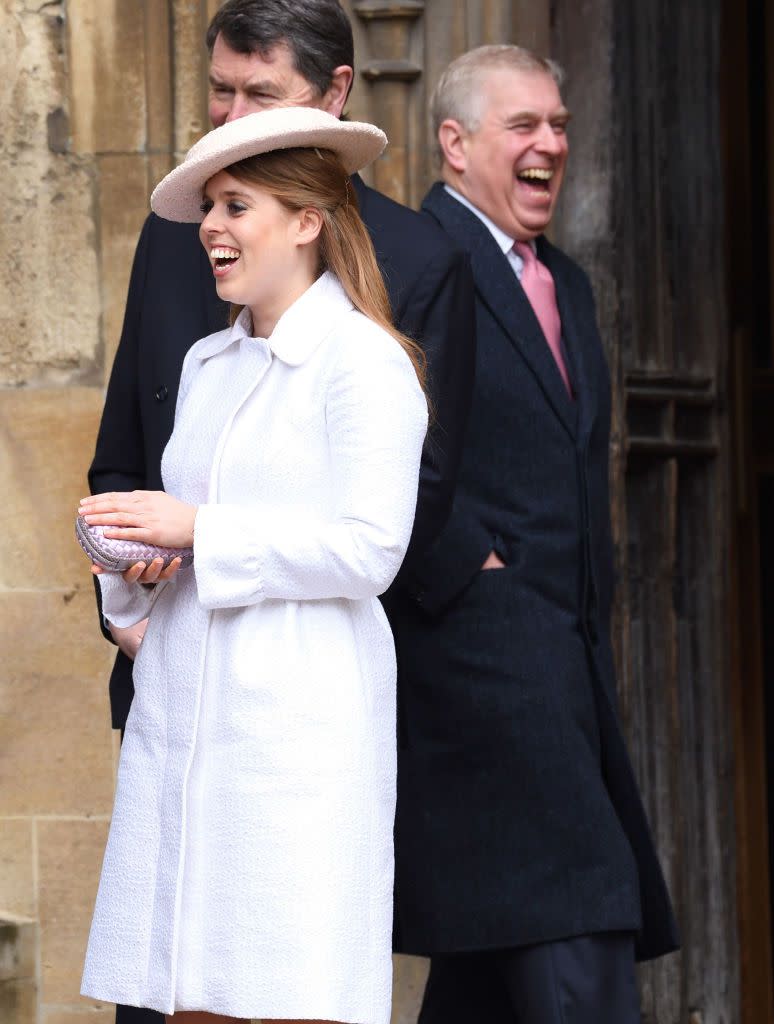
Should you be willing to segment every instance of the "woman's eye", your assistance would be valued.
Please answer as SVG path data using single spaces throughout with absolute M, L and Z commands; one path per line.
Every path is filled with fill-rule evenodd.
M 213 205 L 211 201 L 205 199 L 200 205 L 200 210 L 202 214 L 206 216 L 211 210 Z
M 230 215 L 238 214 L 244 212 L 246 208 L 243 204 L 235 202 L 229 202 L 227 208 Z

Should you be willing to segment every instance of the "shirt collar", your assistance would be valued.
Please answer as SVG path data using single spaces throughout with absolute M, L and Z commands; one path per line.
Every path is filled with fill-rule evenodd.
M 242 338 L 266 343 L 273 354 L 288 365 L 297 366 L 307 359 L 329 333 L 341 316 L 354 308 L 338 279 L 327 270 L 283 313 L 268 339 L 255 339 L 252 334 L 252 319 L 249 309 L 245 307 L 230 328 L 204 339 L 196 350 L 196 356 L 202 361 L 219 353 Z
M 512 250 L 516 240 L 501 229 L 484 213 L 459 192 L 448 184 L 444 184 L 444 188 L 450 195 L 476 215 L 489 230 L 503 253 L 507 255 Z M 535 252 L 535 242 L 532 238 L 527 243 Z

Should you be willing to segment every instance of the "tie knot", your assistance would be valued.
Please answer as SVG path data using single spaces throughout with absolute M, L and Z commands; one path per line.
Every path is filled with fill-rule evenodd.
M 518 254 L 525 264 L 530 264 L 536 262 L 536 256 L 531 245 L 527 242 L 521 241 L 515 241 L 513 247 L 514 251 Z

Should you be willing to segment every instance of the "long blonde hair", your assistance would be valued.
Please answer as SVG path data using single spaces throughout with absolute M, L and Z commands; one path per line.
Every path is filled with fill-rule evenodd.
M 387 331 L 404 349 L 412 362 L 420 384 L 425 388 L 426 358 L 420 346 L 394 327 L 389 300 L 370 237 L 359 213 L 355 190 L 336 154 L 326 149 L 294 148 L 274 151 L 245 159 L 226 168 L 227 173 L 242 182 L 262 188 L 292 212 L 312 206 L 322 214 L 323 224 L 319 237 L 320 271 L 328 270 L 337 277 L 354 307 Z M 232 307 L 232 322 L 243 307 Z

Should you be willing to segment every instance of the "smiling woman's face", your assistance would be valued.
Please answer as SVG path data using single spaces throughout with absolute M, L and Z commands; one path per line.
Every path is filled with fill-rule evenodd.
M 200 228 L 200 239 L 208 254 L 215 278 L 218 295 L 228 302 L 249 307 L 252 311 L 255 334 L 272 318 L 277 319 L 302 291 L 311 284 L 307 270 L 309 263 L 307 245 L 299 241 L 303 212 L 290 211 L 265 190 L 236 179 L 226 171 L 221 171 L 206 183 L 202 208 L 204 217 Z

